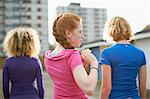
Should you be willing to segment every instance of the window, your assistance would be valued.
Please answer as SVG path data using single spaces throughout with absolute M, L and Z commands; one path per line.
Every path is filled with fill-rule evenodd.
M 31 8 L 28 8 L 27 11 L 31 11 Z
M 99 29 L 99 26 L 94 26 L 95 29 Z
M 84 29 L 83 28 L 83 33 L 86 33 L 88 31 Z
M 37 3 L 40 4 L 41 4 L 41 1 L 38 0 Z
M 2 29 L 0 30 L 1 36 L 0 38 L 4 36 L 5 36 L 6 33 L 4 29 Z M 0 28 L 1 28 L 1 27 L 0 26 Z
M 24 26 L 31 27 L 31 24 L 27 23 L 23 23 L 25 24 L 21 24 L 21 26 Z M 18 23 L 18 25 L 19 25 L 19 24 Z
M 100 30 L 95 30 L 96 33 L 100 33 Z
M 95 17 L 95 20 L 100 20 L 100 18 L 99 17 Z
M 31 16 L 27 16 L 28 19 L 31 19 Z
M 95 16 L 99 16 L 99 13 L 94 13 Z
M 41 27 L 41 24 L 37 24 L 38 27 Z
M 76 9 L 72 8 L 68 8 L 69 11 L 74 11 Z
M 83 39 L 83 42 L 87 42 L 87 39 Z
M 100 23 L 100 22 L 95 20 L 95 22 L 93 22 L 97 25 L 101 24 Z
M 84 37 L 87 37 L 88 35 L 84 33 Z
M 87 26 L 83 26 L 84 29 L 88 27 Z
M 23 3 L 31 3 L 31 0 L 23 0 Z
M 16 11 L 18 11 L 18 8 L 20 11 L 20 8 L 18 7 L 13 7 L 15 8 L 11 8 L 11 10 Z
M 87 9 L 85 8 L 83 8 L 82 11 L 87 11 Z
M 94 9 L 95 12 L 98 12 L 100 10 L 98 9 Z
M 86 21 L 82 21 L 83 24 L 87 24 L 87 22 Z
M 95 34 L 95 37 L 98 38 L 99 38 L 100 34 Z
M 1 21 L 4 17 L 4 14 L 3 16 L 0 16 Z
M 82 16 L 82 14 L 79 10 L 79 12 L 77 12 L 77 15 Z
M 40 43 L 42 43 L 42 40 L 40 38 Z
M 41 17 L 42 16 L 37 16 L 37 20 L 38 18 L 40 21 Z
M 37 11 L 40 12 L 41 10 L 41 8 L 38 8 Z

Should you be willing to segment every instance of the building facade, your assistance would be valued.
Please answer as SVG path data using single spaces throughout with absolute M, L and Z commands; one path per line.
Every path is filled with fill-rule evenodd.
M 68 12 L 74 13 L 80 16 L 81 16 L 82 20 L 83 30 L 84 35 L 83 44 L 86 43 L 97 41 L 100 41 L 98 40 L 102 39 L 103 31 L 104 26 L 107 19 L 107 11 L 106 9 L 98 8 L 85 8 L 80 6 L 80 3 L 71 3 L 70 5 L 66 6 L 62 7 L 64 6 L 61 6 L 57 7 L 57 15 L 59 15 L 63 13 Z
M 2 48 L 2 44 L 5 36 L 8 31 L 14 28 L 22 26 L 29 27 L 30 27 L 36 30 L 39 34 L 41 45 L 41 54 L 44 54 L 45 50 L 47 50 L 49 45 L 48 40 L 48 0 L 13 0 L 1 0 L 0 3 L 0 38 L 0 56 L 1 56 L 5 55 Z

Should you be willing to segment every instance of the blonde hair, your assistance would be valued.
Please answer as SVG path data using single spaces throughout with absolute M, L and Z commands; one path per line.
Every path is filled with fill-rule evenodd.
M 77 27 L 77 22 L 80 22 L 81 19 L 80 18 L 78 15 L 71 13 L 65 13 L 61 15 L 56 18 L 53 24 L 53 34 L 56 39 L 57 42 L 65 48 L 70 49 L 75 47 L 71 46 L 71 45 L 66 39 L 65 34 L 66 30 L 67 30 L 71 31 Z
M 16 28 L 9 31 L 6 36 L 3 44 L 4 50 L 9 57 L 20 56 L 24 56 L 37 57 L 40 51 L 40 44 L 39 37 L 36 31 L 31 28 L 23 27 L 18 27 L 20 28 Z
M 131 28 L 127 20 L 122 17 L 116 16 L 117 17 L 113 17 L 108 24 L 108 34 L 113 40 L 114 41 L 116 42 L 122 40 L 131 40 L 131 38 L 133 35 L 132 30 L 131 32 Z

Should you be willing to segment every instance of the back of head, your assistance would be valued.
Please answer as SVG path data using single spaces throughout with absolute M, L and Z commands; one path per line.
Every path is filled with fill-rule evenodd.
M 122 18 L 124 17 L 120 17 L 116 16 L 118 17 L 113 17 L 109 23 L 108 28 L 108 33 L 111 38 L 116 42 L 122 40 L 130 40 L 132 36 L 132 33 L 131 28 L 129 24 L 126 19 Z
M 81 20 L 79 16 L 72 13 L 65 13 L 57 17 L 55 21 L 54 20 L 53 29 L 53 35 L 54 35 L 57 42 L 65 48 L 69 49 L 71 48 L 75 48 L 72 46 L 71 45 L 67 40 L 65 36 L 66 36 L 65 34 L 67 30 L 71 31 L 76 28 L 78 23 L 80 23 L 80 19 Z
M 35 57 L 39 54 L 40 48 L 40 44 L 38 35 L 36 31 L 30 28 L 22 27 L 18 27 L 20 28 L 16 28 L 9 31 L 6 36 L 3 44 L 4 48 L 5 52 L 6 50 L 7 55 L 11 57 L 16 56 L 31 56 L 29 57 L 35 56 Z

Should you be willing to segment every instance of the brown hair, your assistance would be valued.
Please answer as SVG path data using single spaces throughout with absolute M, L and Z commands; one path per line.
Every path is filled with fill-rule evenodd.
M 18 56 L 27 56 L 25 55 L 32 57 L 37 57 L 40 51 L 40 44 L 39 37 L 36 31 L 31 28 L 23 27 L 18 27 L 20 28 L 16 28 L 9 31 L 6 36 L 3 44 L 4 49 L 9 57 Z
M 129 24 L 126 19 L 125 19 L 121 17 L 117 17 L 119 16 L 112 18 L 110 22 L 109 23 L 108 28 L 108 32 L 109 36 L 113 38 L 114 41 L 125 40 L 130 40 L 132 36 L 132 33 L 131 28 Z
M 71 46 L 71 45 L 67 40 L 65 36 L 65 34 L 66 30 L 67 30 L 71 31 L 77 27 L 77 22 L 81 22 L 79 21 L 81 20 L 79 16 L 72 13 L 67 13 L 63 14 L 57 17 L 54 22 L 53 27 L 53 35 L 54 35 L 57 42 L 65 48 L 70 49 L 75 47 Z

